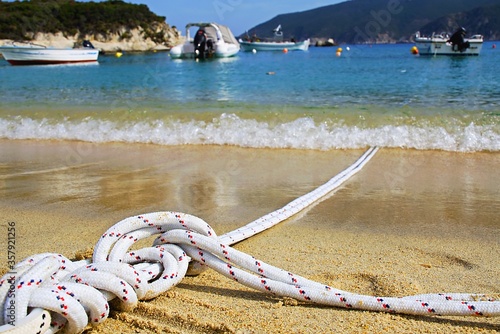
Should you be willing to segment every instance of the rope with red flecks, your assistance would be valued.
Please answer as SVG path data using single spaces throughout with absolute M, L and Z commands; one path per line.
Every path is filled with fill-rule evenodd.
M 286 206 L 249 224 L 242 228 L 218 237 L 209 225 L 201 219 L 188 214 L 172 212 L 157 212 L 127 218 L 116 224 L 103 234 L 95 247 L 92 261 L 73 262 L 59 254 L 40 254 L 27 259 L 15 266 L 16 276 L 5 275 L 0 281 L 0 303 L 3 307 L 3 324 L 0 328 L 0 332 L 19 333 L 54 333 L 63 328 L 69 333 L 80 333 L 88 324 L 95 325 L 105 320 L 109 313 L 108 301 L 116 299 L 123 310 L 132 310 L 139 300 L 151 299 L 173 287 L 187 274 L 196 274 L 208 267 L 244 285 L 265 292 L 309 302 L 355 309 L 421 315 L 455 315 L 500 316 L 500 302 L 486 295 L 470 294 L 432 294 L 403 297 L 378 297 L 354 294 L 315 282 L 265 263 L 229 246 L 262 231 L 297 213 L 329 193 L 362 168 L 377 151 L 373 147 L 350 167 L 317 189 L 297 199 Z M 156 240 L 151 247 L 130 251 L 131 247 L 138 241 L 156 235 Z M 15 314 L 11 312 L 15 304 Z

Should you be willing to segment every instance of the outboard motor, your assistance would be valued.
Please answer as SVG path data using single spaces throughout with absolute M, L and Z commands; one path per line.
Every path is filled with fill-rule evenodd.
M 454 51 L 458 51 L 463 52 L 470 47 L 470 43 L 469 42 L 465 42 L 464 37 L 466 33 L 466 30 L 462 27 L 454 33 L 448 41 L 452 44 L 452 48 Z
M 197 32 L 194 38 L 194 42 L 195 58 L 205 59 L 205 53 L 207 38 L 206 34 L 204 30 L 200 28 Z
M 94 49 L 94 47 L 90 41 L 86 40 L 84 40 L 82 44 L 83 47 L 86 48 Z

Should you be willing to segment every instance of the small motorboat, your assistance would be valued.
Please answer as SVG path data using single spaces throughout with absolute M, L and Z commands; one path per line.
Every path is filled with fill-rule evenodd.
M 53 48 L 28 42 L 13 42 L 10 44 L 0 46 L 0 52 L 7 61 L 13 65 L 33 65 L 56 64 L 97 62 L 100 50 L 95 49 L 89 41 L 84 41 L 81 47 L 73 48 Z
M 310 40 L 308 39 L 304 41 L 298 42 L 292 42 L 294 41 L 286 42 L 273 42 L 251 41 L 245 41 L 240 39 L 239 42 L 241 46 L 242 51 L 283 51 L 285 50 L 290 51 L 294 51 L 298 50 L 303 51 L 307 51 L 310 45 Z
M 240 45 L 228 27 L 213 22 L 211 23 L 190 23 L 186 25 L 186 39 L 184 43 L 171 48 L 170 53 L 171 58 L 176 59 L 196 59 L 219 58 L 225 58 L 234 56 L 240 51 Z M 196 31 L 192 37 L 192 31 L 195 27 Z
M 310 40 L 308 39 L 303 41 L 297 42 L 295 40 L 285 41 L 283 39 L 283 32 L 279 24 L 277 28 L 273 29 L 274 37 L 270 40 L 261 40 L 255 36 L 251 38 L 249 37 L 245 38 L 245 40 L 241 39 L 239 41 L 242 51 L 249 51 L 253 52 L 258 51 L 293 51 L 298 50 L 303 51 L 307 51 L 310 45 Z
M 434 56 L 438 55 L 457 56 L 478 56 L 481 51 L 483 43 L 483 36 L 478 34 L 472 36 L 468 38 L 464 37 L 466 32 L 464 28 L 461 28 L 450 37 L 448 33 L 434 34 L 434 33 L 430 36 L 421 36 L 419 31 L 415 35 L 415 42 L 419 55 L 430 55 Z

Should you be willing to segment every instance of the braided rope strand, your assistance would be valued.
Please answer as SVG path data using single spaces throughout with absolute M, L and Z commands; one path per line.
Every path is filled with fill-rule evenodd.
M 215 270 L 223 275 L 249 287 L 262 291 L 320 304 L 364 310 L 421 315 L 430 315 L 428 314 L 455 316 L 461 315 L 484 316 L 500 316 L 500 300 L 477 301 L 485 295 L 469 294 L 444 294 L 409 296 L 402 298 L 369 296 L 351 293 L 318 283 L 270 265 L 251 256 L 206 237 L 189 231 L 172 230 L 163 234 L 157 241 L 189 245 L 183 249 L 196 261 L 203 261 L 209 267 Z
M 362 169 L 378 151 L 378 147 L 372 147 L 365 151 L 362 155 L 356 162 L 332 178 L 326 183 L 318 187 L 314 190 L 298 198 L 281 208 L 259 218 L 251 222 L 244 226 L 220 236 L 219 239 L 221 243 L 232 245 L 257 234 L 274 226 L 288 218 L 296 214 L 307 207 L 316 202 L 327 194 L 332 192 L 339 187 L 352 176 Z

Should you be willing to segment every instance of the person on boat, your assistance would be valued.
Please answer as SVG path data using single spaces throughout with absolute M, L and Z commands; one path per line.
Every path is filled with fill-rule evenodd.
M 207 39 L 207 36 L 205 31 L 203 28 L 199 28 L 194 38 L 195 58 L 199 58 L 204 59 L 205 57 L 205 51 Z
M 210 57 L 211 57 L 213 52 L 214 52 L 214 43 L 212 39 L 208 38 L 206 44 L 207 48 L 207 52 L 209 56 Z
M 256 34 L 257 33 L 254 33 L 251 39 L 251 42 L 260 42 L 260 40 Z
M 85 48 L 95 49 L 94 48 L 94 47 L 92 43 L 88 40 L 83 40 L 82 46 Z
M 466 50 L 466 49 L 470 47 L 470 43 L 469 42 L 465 42 L 464 38 L 466 33 L 466 30 L 462 27 L 456 31 L 447 42 L 451 43 L 452 44 L 452 48 L 454 51 L 458 51 L 462 52 Z

